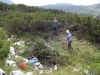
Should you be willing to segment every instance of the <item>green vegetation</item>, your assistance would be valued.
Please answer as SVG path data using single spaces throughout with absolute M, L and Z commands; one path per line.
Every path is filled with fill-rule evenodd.
M 7 42 L 6 33 L 6 32 L 5 28 L 0 27 L 0 54 L 1 52 L 0 56 L 0 60 L 3 60 L 7 57 L 9 56 L 7 55 L 9 51 L 8 52 L 9 48 L 9 42 Z
M 0 7 L 1 5 L 0 12 L 0 55 L 0 67 L 4 69 L 8 73 L 13 69 L 12 67 L 6 68 L 5 65 L 5 61 L 8 56 L 9 52 L 9 46 L 16 42 L 16 40 L 10 41 L 10 42 L 7 40 L 12 34 L 16 36 L 18 38 L 24 39 L 25 41 L 25 47 L 22 47 L 20 48 L 16 46 L 14 47 L 18 50 L 23 49 L 26 51 L 22 54 L 19 55 L 22 55 L 24 57 L 31 57 L 35 56 L 39 58 L 43 65 L 45 65 L 45 62 L 49 62 L 51 64 L 59 64 L 58 69 L 59 70 L 53 70 L 53 74 L 56 75 L 85 75 L 84 70 L 85 69 L 90 70 L 90 72 L 95 74 L 98 75 L 99 75 L 100 71 L 100 52 L 99 48 L 100 40 L 100 20 L 92 17 L 93 16 L 83 16 L 76 14 L 68 13 L 62 12 L 64 11 L 54 9 L 54 10 L 49 9 L 45 9 L 37 7 L 31 6 L 26 6 L 22 4 L 15 5 L 15 4 L 8 5 L 8 4 L 0 2 Z M 52 35 L 52 20 L 55 15 L 59 21 L 58 28 L 59 37 L 63 37 L 65 34 L 66 29 L 68 29 L 72 32 L 73 36 L 73 45 L 74 49 L 72 53 L 70 54 L 67 49 L 67 46 L 63 44 L 62 44 L 58 46 L 53 46 L 54 50 L 55 51 L 49 51 L 43 46 L 44 42 L 51 38 L 50 42 L 53 43 L 57 44 L 62 42 L 63 41 L 60 42 L 56 40 L 53 40 L 54 37 Z M 34 44 L 36 45 L 36 46 L 34 50 L 38 53 L 35 54 L 34 52 L 33 54 L 27 50 Z M 25 71 L 33 69 L 32 68 L 32 66 L 30 65 L 29 64 Z M 48 56 L 53 57 L 47 61 L 46 59 L 44 58 Z M 30 44 L 26 44 L 27 41 L 32 41 L 32 43 Z M 73 69 L 77 68 L 76 69 L 76 70 Z M 76 40 L 79 39 L 81 40 Z M 37 71 L 36 74 L 37 75 Z

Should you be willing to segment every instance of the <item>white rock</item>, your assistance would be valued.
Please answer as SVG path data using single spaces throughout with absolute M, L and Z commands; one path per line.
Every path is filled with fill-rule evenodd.
M 6 60 L 6 66 L 13 66 L 13 67 L 17 66 L 15 61 L 11 60 Z
M 43 75 L 43 70 L 40 70 L 40 73 L 38 74 Z
M 57 65 L 55 65 L 54 68 L 54 70 L 57 70 Z
M 84 72 L 85 74 L 89 74 L 89 70 L 86 70 L 85 68 Z
M 33 75 L 33 73 L 32 72 L 28 72 L 24 75 Z
M 10 46 L 10 50 L 11 56 L 15 56 L 16 52 L 15 54 L 15 48 L 12 46 Z
M 0 67 L 0 75 L 6 75 L 4 69 L 3 71 Z
M 36 62 L 35 65 L 35 66 L 39 67 L 37 68 L 39 69 L 43 68 L 42 64 L 40 62 Z
M 14 45 L 24 46 L 25 44 L 26 43 L 22 40 L 19 41 L 14 43 Z
M 15 71 L 11 71 L 10 74 L 11 75 L 25 75 L 22 71 L 18 70 L 13 70 Z

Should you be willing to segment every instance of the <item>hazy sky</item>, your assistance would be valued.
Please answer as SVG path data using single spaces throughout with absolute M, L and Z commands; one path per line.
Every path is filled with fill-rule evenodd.
M 40 6 L 50 4 L 63 3 L 69 3 L 77 5 L 91 5 L 100 3 L 100 0 L 10 0 L 17 4 L 23 4 L 33 6 Z

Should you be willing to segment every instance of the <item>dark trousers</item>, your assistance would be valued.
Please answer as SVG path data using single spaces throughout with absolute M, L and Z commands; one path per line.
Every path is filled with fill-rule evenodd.
M 55 27 L 53 27 L 53 34 L 56 35 L 57 35 L 57 28 Z
M 68 42 L 68 50 L 73 50 L 72 43 L 72 41 Z

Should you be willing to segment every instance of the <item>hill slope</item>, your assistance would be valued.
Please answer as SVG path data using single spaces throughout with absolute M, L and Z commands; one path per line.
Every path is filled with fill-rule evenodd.
M 100 51 L 98 50 L 97 49 L 95 46 L 90 43 L 89 45 L 88 42 L 89 41 L 83 40 L 77 40 L 77 39 L 74 35 L 73 38 L 73 44 L 72 44 L 74 49 L 71 54 L 68 52 L 67 45 L 63 44 L 60 44 L 61 43 L 65 41 L 63 40 L 58 41 L 57 42 L 56 37 L 52 37 L 54 38 L 50 40 L 50 43 L 55 44 L 51 47 L 55 49 L 54 50 L 59 52 L 59 55 L 56 55 L 54 60 L 52 60 L 57 62 L 56 64 L 58 65 L 58 69 L 56 70 L 55 71 L 53 67 L 52 66 L 52 71 L 47 71 L 45 67 L 47 65 L 43 64 L 44 68 L 43 70 L 44 74 L 45 75 L 84 75 L 88 72 L 90 71 L 93 75 L 94 72 L 96 75 L 98 75 L 99 72 L 100 74 L 100 67 L 99 63 L 100 65 L 100 60 L 98 60 L 100 57 Z M 25 69 L 26 70 L 22 70 L 24 73 L 24 71 L 26 72 L 30 71 L 34 73 L 32 74 L 38 75 L 40 70 L 38 71 L 39 70 L 34 71 L 36 70 L 33 71 L 33 66 L 31 64 L 27 64 L 27 65 Z M 11 69 L 8 65 L 8 67 L 4 67 L 4 70 L 9 73 L 11 71 Z M 37 41 L 41 42 L 40 41 L 44 42 L 41 40 L 45 40 L 44 39 L 40 37 L 41 38 L 37 37 L 39 38 L 34 40 Z M 60 38 L 64 35 L 60 34 Z M 56 45 L 59 44 L 61 45 Z M 22 48 L 24 49 L 23 46 Z M 33 40 L 32 42 L 34 42 Z M 22 50 L 21 48 L 20 50 Z M 16 69 L 18 69 L 17 67 Z M 46 61 L 45 62 L 46 64 Z M 13 70 L 13 67 L 12 68 Z M 9 69 L 9 72 L 8 71 Z
M 89 5 L 86 6 L 82 5 L 76 5 L 63 3 L 57 3 L 59 4 L 54 4 L 53 6 L 53 4 L 41 6 L 44 8 L 49 9 L 57 9 L 62 10 L 67 12 L 76 13 L 83 14 L 81 13 L 87 14 L 98 15 L 100 12 L 100 2 L 99 4 Z

